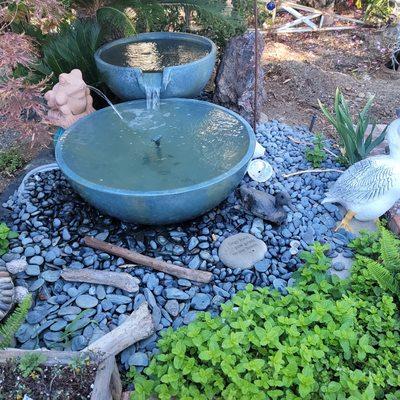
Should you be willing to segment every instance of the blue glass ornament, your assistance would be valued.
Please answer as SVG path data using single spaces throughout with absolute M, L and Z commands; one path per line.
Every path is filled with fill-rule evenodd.
M 276 8 L 276 5 L 274 1 L 269 1 L 266 5 L 267 10 L 272 11 Z

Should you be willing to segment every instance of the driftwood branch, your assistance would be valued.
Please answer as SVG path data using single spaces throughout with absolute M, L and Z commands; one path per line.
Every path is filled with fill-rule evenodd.
M 113 399 L 118 400 L 120 400 L 122 396 L 122 384 L 118 366 L 114 356 L 114 363 L 113 370 L 111 375 L 110 386 L 111 393 L 113 397 Z
M 89 352 L 98 353 L 103 360 L 109 357 L 114 356 L 133 344 L 148 337 L 154 333 L 154 324 L 147 303 L 144 303 L 135 311 L 119 326 L 86 347 L 82 352 Z
M 100 364 L 98 368 L 91 397 L 91 400 L 120 400 L 122 393 L 122 387 L 118 370 L 116 363 L 115 357 L 109 357 Z M 118 373 L 118 377 L 116 380 L 116 370 Z
M 65 269 L 61 272 L 61 276 L 65 281 L 81 282 L 97 284 L 101 284 L 116 287 L 131 293 L 139 291 L 139 280 L 127 273 L 115 272 L 90 269 L 86 268 L 81 270 L 73 269 Z
M 92 237 L 85 237 L 84 242 L 87 246 L 112 254 L 139 265 L 143 265 L 179 278 L 183 278 L 204 283 L 209 283 L 212 278 L 212 273 L 210 272 L 198 270 L 194 270 L 184 267 L 182 267 L 152 258 L 123 248 L 97 239 Z
M 291 173 L 287 174 L 284 174 L 283 177 L 286 178 L 294 176 L 299 175 L 306 173 L 319 173 L 330 172 L 334 172 L 343 173 L 344 171 L 337 169 L 311 169 L 307 170 L 304 170 Z

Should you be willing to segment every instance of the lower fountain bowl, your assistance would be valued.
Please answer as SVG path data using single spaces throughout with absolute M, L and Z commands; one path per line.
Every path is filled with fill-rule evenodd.
M 244 144 L 240 152 L 240 160 L 223 173 L 210 179 L 196 184 L 175 189 L 142 191 L 113 188 L 90 181 L 84 178 L 65 161 L 64 146 L 69 136 L 76 134 L 80 127 L 84 134 L 88 133 L 86 126 L 94 126 L 96 121 L 96 115 L 109 112 L 110 108 L 100 110 L 78 121 L 63 134 L 56 145 L 56 160 L 61 170 L 67 178 L 72 186 L 85 200 L 104 213 L 124 221 L 148 225 L 164 225 L 189 220 L 203 214 L 216 206 L 229 196 L 242 180 L 254 152 L 256 140 L 253 130 L 243 118 L 228 109 L 206 102 L 189 99 L 168 99 L 162 101 L 161 106 L 171 103 L 174 107 L 181 104 L 189 105 L 194 109 L 207 107 L 211 113 L 219 112 L 224 114 L 240 125 L 241 133 Z M 119 111 L 144 105 L 146 101 L 139 100 L 118 104 Z M 114 159 L 114 154 L 110 151 L 104 163 Z M 193 170 L 196 174 L 196 160 L 193 156 Z M 138 174 L 144 173 L 140 171 L 131 171 Z M 188 117 L 188 124 L 193 123 Z M 222 154 L 223 149 L 217 149 Z M 186 129 L 182 126 L 182 132 Z M 76 157 L 82 157 L 79 153 Z M 110 131 L 109 135 L 115 133 Z
M 154 87 L 160 88 L 160 98 L 168 98 L 183 97 L 188 98 L 197 97 L 205 87 L 211 76 L 215 66 L 217 50 L 216 45 L 209 39 L 198 35 L 174 32 L 151 32 L 144 33 L 121 39 L 108 43 L 99 48 L 94 56 L 97 67 L 103 80 L 113 93 L 123 100 L 144 99 L 147 95 L 146 91 Z M 151 40 L 155 42 L 165 40 L 186 42 L 190 45 L 203 47 L 206 54 L 199 59 L 179 65 L 169 66 L 158 72 L 146 72 L 137 67 L 121 66 L 105 60 L 103 54 L 119 46 Z

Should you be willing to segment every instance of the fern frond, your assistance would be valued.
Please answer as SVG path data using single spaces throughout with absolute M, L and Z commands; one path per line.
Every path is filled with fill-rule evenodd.
M 7 319 L 2 324 L 0 327 L 0 350 L 10 346 L 12 343 L 13 338 L 15 334 L 24 320 L 32 304 L 32 299 L 30 295 L 27 295 Z
M 377 282 L 381 288 L 394 294 L 398 294 L 399 289 L 399 285 L 396 278 L 391 272 L 378 262 L 363 256 L 359 256 L 359 258 L 364 264 L 368 271 L 371 275 Z
M 383 264 L 391 273 L 395 273 L 400 272 L 400 242 L 390 231 L 383 227 L 381 227 L 381 236 L 380 240 L 381 250 L 381 256 Z
M 96 16 L 97 20 L 101 27 L 103 32 L 103 36 L 106 36 L 110 34 L 110 32 L 117 30 L 121 32 L 123 36 L 129 36 L 134 34 L 137 32 L 135 22 L 128 16 L 123 8 L 121 9 L 116 6 L 105 6 L 97 10 Z

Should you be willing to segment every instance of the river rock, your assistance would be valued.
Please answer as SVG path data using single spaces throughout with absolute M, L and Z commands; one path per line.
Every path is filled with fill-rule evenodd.
M 127 364 L 135 366 L 140 367 L 140 366 L 145 367 L 147 366 L 149 362 L 148 357 L 146 354 L 146 353 L 141 352 L 137 352 L 130 357 Z
M 79 296 L 78 296 L 76 300 L 76 303 L 78 307 L 86 309 L 96 307 L 98 303 L 98 299 L 96 297 L 84 294 Z
M 6 263 L 6 267 L 9 273 L 13 275 L 25 271 L 28 265 L 27 261 L 24 259 L 16 259 Z
M 16 286 L 14 289 L 14 300 L 18 303 L 20 303 L 29 293 L 28 289 L 26 287 L 22 286 Z
M 203 293 L 197 293 L 193 298 L 191 302 L 191 306 L 196 310 L 202 311 L 207 309 L 211 302 L 211 298 L 212 297 L 207 294 Z
M 216 79 L 216 88 L 214 96 L 214 101 L 241 114 L 245 119 L 251 123 L 253 122 L 254 109 L 255 51 L 255 32 L 250 32 L 234 38 L 229 41 L 225 49 Z M 258 110 L 256 118 L 258 122 L 260 115 L 260 110 L 265 103 L 266 99 L 266 92 L 264 86 L 264 78 L 265 72 L 259 64 L 258 73 Z M 265 42 L 261 33 L 258 39 L 258 60 L 260 60 L 264 49 Z
M 226 266 L 235 269 L 237 268 L 242 269 L 247 269 L 252 267 L 257 262 L 263 259 L 267 249 L 266 244 L 252 235 L 245 233 L 240 233 L 231 236 L 224 240 L 219 248 L 219 258 Z
M 53 283 L 55 282 L 59 279 L 61 271 L 51 270 L 47 270 L 41 274 L 41 276 L 45 281 Z
M 179 304 L 177 300 L 173 299 L 174 300 L 168 300 L 165 305 L 164 307 L 165 309 L 171 316 L 176 317 L 179 313 Z
M 189 299 L 189 295 L 183 291 L 179 289 L 175 288 L 168 288 L 164 290 L 164 294 L 166 299 L 186 300 Z

